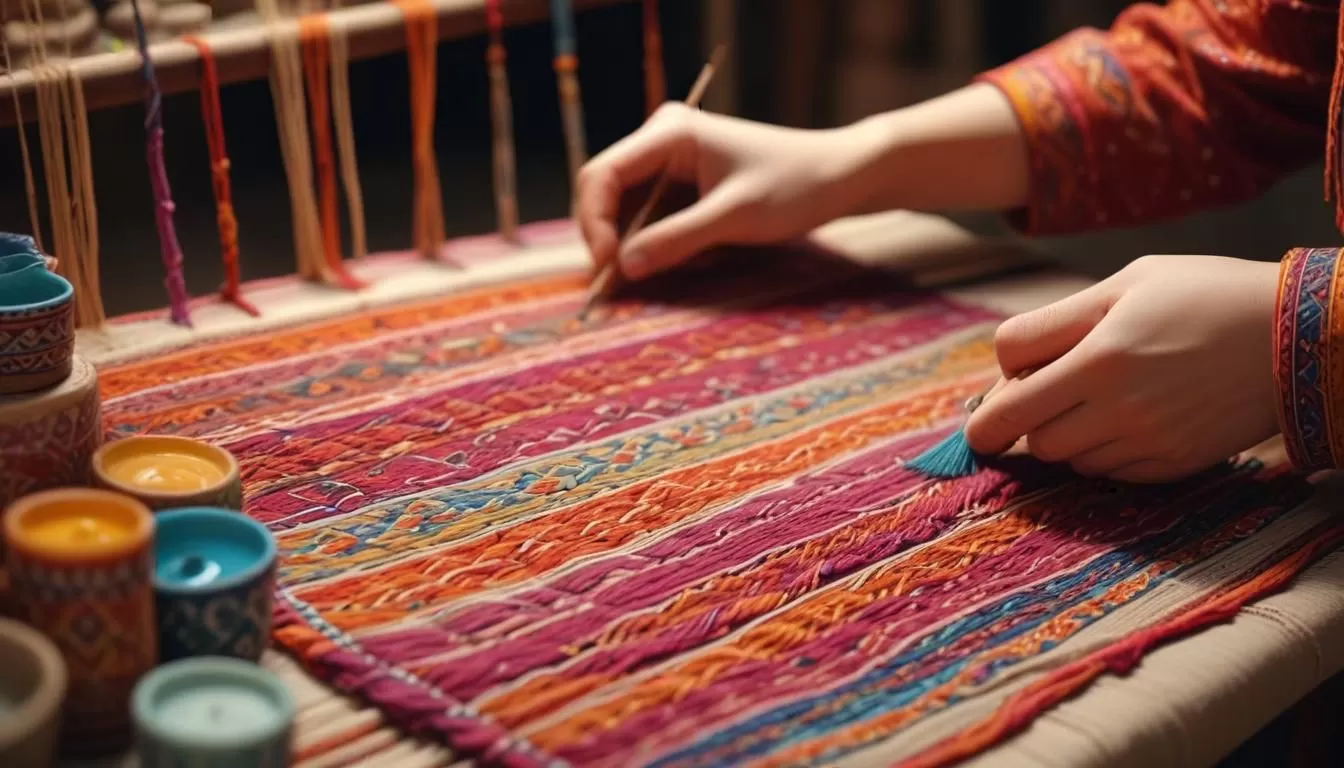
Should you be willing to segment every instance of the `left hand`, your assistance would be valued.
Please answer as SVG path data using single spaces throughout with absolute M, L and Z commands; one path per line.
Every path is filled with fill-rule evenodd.
M 1277 291 L 1278 265 L 1211 256 L 1147 256 L 1109 278 L 1060 301 L 1003 322 L 995 337 L 996 354 L 1004 377 L 970 418 L 965 431 L 970 446 L 982 456 L 1003 453 L 1024 437 L 1029 452 L 1043 461 L 1068 463 L 1080 474 L 1134 482 L 1165 482 L 1211 467 L 1278 433 L 1273 372 L 1272 329 Z

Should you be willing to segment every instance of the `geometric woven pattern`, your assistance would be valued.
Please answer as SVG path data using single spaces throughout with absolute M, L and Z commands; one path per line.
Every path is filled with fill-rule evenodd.
M 4 311 L 0 325 L 0 375 L 12 375 L 40 373 L 66 363 L 74 346 L 73 311 L 70 301 L 51 307 L 21 312 Z
M 780 255 L 763 271 L 760 256 L 703 263 L 579 321 L 587 276 L 522 280 L 221 341 L 100 371 L 110 430 L 180 434 L 219 442 L 240 457 L 248 512 L 276 532 L 281 552 L 276 639 L 317 674 L 382 709 L 392 723 L 439 738 L 482 765 L 828 765 L 885 744 L 888 757 L 933 766 L 983 747 L 1106 669 L 1122 669 L 1156 641 L 1219 617 L 1196 606 L 1170 626 L 1154 615 L 1147 635 L 1097 645 L 1081 670 L 1055 652 L 1077 634 L 1264 529 L 1307 496 L 1307 484 L 1252 461 L 1240 461 L 1169 488 L 1136 488 L 1086 480 L 1031 462 L 996 464 L 968 478 L 930 481 L 903 464 L 958 426 L 963 401 L 994 380 L 993 335 L 998 315 L 810 257 Z M 1235 605 L 1301 564 L 1292 558 L 1332 542 L 1332 531 L 1312 530 L 1252 569 L 1256 579 L 1219 584 L 1210 605 Z M 928 728 L 976 696 L 1029 682 L 1009 719 L 973 728 L 975 718 L 930 739 Z

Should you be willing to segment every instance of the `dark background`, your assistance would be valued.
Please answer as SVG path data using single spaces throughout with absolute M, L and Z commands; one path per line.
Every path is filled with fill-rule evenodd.
M 732 65 L 716 81 L 706 105 L 756 119 L 807 127 L 837 125 L 958 87 L 980 69 L 1004 62 L 1079 24 L 1106 25 L 1126 3 L 1115 0 L 751 0 L 663 0 L 661 6 L 669 97 L 683 98 L 717 34 L 731 41 Z M 1319 166 L 1300 174 L 1260 202 L 1233 210 L 1140 229 L 1041 243 L 1064 262 L 1100 276 L 1147 252 L 1202 252 L 1275 260 L 1292 245 L 1328 245 L 1338 239 L 1321 198 Z M 160 259 L 143 152 L 142 104 L 97 111 L 91 117 L 104 292 L 110 314 L 162 307 Z M 222 98 L 245 280 L 293 272 L 289 206 L 268 85 L 265 81 L 225 85 Z M 490 175 L 490 127 L 482 36 L 440 44 L 436 136 L 449 236 L 489 232 L 495 227 Z M 410 225 L 411 176 L 406 61 L 401 54 L 351 64 L 352 103 L 371 249 L 405 249 Z M 518 156 L 521 216 L 528 222 L 568 215 L 569 199 L 555 86 L 549 24 L 512 27 L 506 34 Z M 595 152 L 637 127 L 643 118 L 641 4 L 632 2 L 579 13 L 577 25 L 589 150 Z M 214 291 L 221 277 L 207 154 L 196 93 L 170 95 L 165 103 L 166 154 L 189 290 L 194 296 Z M 29 230 L 17 140 L 12 127 L 0 128 L 0 230 Z M 30 146 L 37 147 L 35 126 L 29 125 Z M 992 228 L 996 223 L 982 218 L 971 223 Z

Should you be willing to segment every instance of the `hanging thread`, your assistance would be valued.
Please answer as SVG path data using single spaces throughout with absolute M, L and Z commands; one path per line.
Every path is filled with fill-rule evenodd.
M 218 73 L 213 53 L 207 42 L 199 37 L 189 35 L 181 38 L 196 48 L 200 56 L 202 67 L 200 95 L 202 116 L 211 163 L 212 184 L 216 207 L 221 256 L 225 273 L 224 283 L 220 290 L 221 298 L 253 316 L 259 316 L 259 309 L 242 297 L 237 221 L 232 201 L 230 177 L 230 161 L 227 155 L 220 102 Z
M 183 256 L 176 234 L 173 219 L 174 205 L 163 156 L 164 132 L 162 121 L 162 96 L 148 48 L 148 38 L 138 0 L 131 0 L 132 11 L 138 50 L 142 60 L 142 73 L 147 89 L 146 116 L 144 124 L 147 132 L 146 150 L 149 172 L 155 203 L 155 215 L 165 272 L 165 287 L 168 294 L 171 320 L 175 323 L 189 327 L 191 323 L 183 272 Z
M 555 52 L 554 62 L 571 184 L 572 189 L 579 170 L 587 160 L 585 131 L 578 76 L 578 63 L 572 6 L 569 0 L 551 0 L 551 5 Z
M 39 219 L 38 204 L 32 164 L 26 134 L 26 125 L 23 116 L 17 88 L 10 88 L 12 98 L 24 176 L 25 190 L 30 220 L 31 233 L 38 251 L 45 253 Z M 3 62 L 6 74 L 12 74 L 13 70 L 7 37 L 0 33 L 0 50 L 3 54 Z
M 349 83 L 349 63 L 348 34 L 343 21 L 338 17 L 331 17 L 328 24 L 331 77 L 331 105 L 343 185 L 345 190 L 347 211 L 350 221 L 352 258 L 363 258 L 367 253 L 366 228 L 362 189 L 359 179 L 356 155 Z
M 434 7 L 426 0 L 396 0 L 396 5 L 405 19 L 409 70 L 414 174 L 414 206 L 413 223 L 415 248 L 426 258 L 436 259 L 445 236 L 441 191 L 433 140 L 435 108 L 437 53 L 437 17 Z
M 305 113 L 300 51 L 295 27 L 282 23 L 276 0 L 256 0 L 256 7 L 266 24 L 273 60 L 270 76 L 273 106 L 275 111 L 282 155 L 290 193 L 297 272 L 302 278 L 314 281 L 328 281 L 330 274 L 324 261 L 317 207 L 312 185 L 312 168 L 307 120 Z
M 45 22 L 39 0 L 33 0 L 32 5 L 22 4 L 25 21 L 39 30 L 31 66 L 34 77 L 39 129 L 57 271 L 71 282 L 74 289 L 75 325 L 81 328 L 101 327 L 106 319 L 101 293 L 98 266 L 99 247 L 86 105 L 81 82 L 68 64 L 68 56 L 51 65 L 41 31 Z
M 334 152 L 331 133 L 330 62 L 326 16 L 321 13 L 313 13 L 299 18 L 299 34 L 311 121 L 312 140 L 317 179 L 322 245 L 329 274 L 341 287 L 353 290 L 364 286 L 345 269 L 342 256 Z
M 646 115 L 650 115 L 666 100 L 666 91 L 662 44 L 661 29 L 658 0 L 643 0 L 643 30 Z
M 503 20 L 500 0 L 486 0 L 485 8 L 489 38 L 486 58 L 487 62 L 492 113 L 494 177 L 498 229 L 502 237 L 511 242 L 517 242 L 518 212 L 516 193 L 516 166 L 511 108 L 505 51 L 502 38 Z

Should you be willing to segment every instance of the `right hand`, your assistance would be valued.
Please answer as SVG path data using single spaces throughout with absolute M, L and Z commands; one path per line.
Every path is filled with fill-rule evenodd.
M 841 136 L 843 130 L 807 130 L 784 128 L 702 112 L 676 102 L 662 106 L 640 129 L 596 156 L 581 169 L 577 181 L 576 217 L 599 270 L 615 259 L 626 278 L 637 280 L 680 263 L 702 251 L 718 245 L 775 242 L 802 235 L 844 213 L 844 171 L 854 151 Z M 649 184 L 667 169 L 671 183 L 694 187 L 699 199 L 688 207 L 645 227 L 623 243 L 618 219 L 623 208 L 630 209 L 632 200 L 622 200 L 642 187 L 647 196 Z

